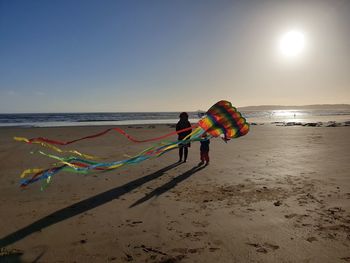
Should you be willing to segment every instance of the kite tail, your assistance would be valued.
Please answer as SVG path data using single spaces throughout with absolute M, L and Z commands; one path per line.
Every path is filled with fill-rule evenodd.
M 126 165 L 130 165 L 139 163 L 149 159 L 159 157 L 165 153 L 178 148 L 179 144 L 185 144 L 187 143 L 201 140 L 201 135 L 205 132 L 202 128 L 198 127 L 182 140 L 165 142 L 164 141 L 148 148 L 133 156 L 127 159 L 113 162 L 98 162 L 73 156 L 67 157 L 60 157 L 52 154 L 48 154 L 41 151 L 37 151 L 41 154 L 54 160 L 58 161 L 58 166 L 48 169 L 28 169 L 23 172 L 21 176 L 22 178 L 30 174 L 34 174 L 31 178 L 23 179 L 21 181 L 21 188 L 38 181 L 43 180 L 42 189 L 44 189 L 49 183 L 54 175 L 62 171 L 84 174 L 94 171 L 108 171 L 116 169 Z
M 41 141 L 37 141 L 33 140 L 31 143 L 27 138 L 21 137 L 14 137 L 14 140 L 18 141 L 22 141 L 28 143 L 35 144 L 39 144 L 42 146 L 50 149 L 60 153 L 70 153 L 88 159 L 99 159 L 98 157 L 91 155 L 81 153 L 76 150 L 63 150 L 57 147 L 46 142 Z
M 190 127 L 177 131 L 175 131 L 159 137 L 143 140 L 138 140 L 134 138 L 128 134 L 123 130 L 119 128 L 110 128 L 103 131 L 97 134 L 92 135 L 84 137 L 70 141 L 58 141 L 49 139 L 42 137 L 28 139 L 24 137 L 14 137 L 14 140 L 31 144 L 39 144 L 42 146 L 50 149 L 60 153 L 70 153 L 82 157 L 86 159 L 101 159 L 97 157 L 92 155 L 90 155 L 81 153 L 75 150 L 63 150 L 53 145 L 62 145 L 62 146 L 74 143 L 83 140 L 95 138 L 99 137 L 104 135 L 110 131 L 114 130 L 127 138 L 131 141 L 137 143 L 150 142 L 160 140 L 176 134 L 190 130 L 199 126 L 196 124 Z
M 104 135 L 113 130 L 124 136 L 132 142 L 139 143 L 157 141 L 177 134 L 190 130 L 199 126 L 198 124 L 195 124 L 190 127 L 180 130 L 169 133 L 159 137 L 143 140 L 139 140 L 134 138 L 123 130 L 117 127 L 107 129 L 97 134 L 92 135 L 80 138 L 70 141 L 60 141 L 48 139 L 49 138 L 40 137 L 28 139 L 23 137 L 15 137 L 13 138 L 17 141 L 22 141 L 28 143 L 46 143 L 46 145 L 66 145 L 74 143 L 83 140 L 96 138 Z

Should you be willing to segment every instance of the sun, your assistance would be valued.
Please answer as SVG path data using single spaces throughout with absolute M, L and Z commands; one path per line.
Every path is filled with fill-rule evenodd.
M 305 36 L 301 31 L 293 30 L 282 35 L 279 41 L 279 49 L 284 56 L 289 57 L 295 57 L 301 54 L 303 51 L 305 47 Z

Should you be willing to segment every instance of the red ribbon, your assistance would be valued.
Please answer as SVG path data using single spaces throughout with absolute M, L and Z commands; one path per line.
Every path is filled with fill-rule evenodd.
M 112 130 L 113 130 L 126 137 L 131 141 L 138 143 L 148 142 L 160 140 L 170 136 L 184 132 L 190 130 L 199 126 L 198 124 L 195 124 L 190 127 L 181 130 L 175 131 L 159 137 L 143 140 L 138 140 L 134 138 L 128 134 L 123 130 L 119 128 L 111 128 L 107 129 L 104 131 L 97 134 L 92 135 L 69 141 L 66 142 L 53 140 L 42 137 L 35 138 L 29 139 L 29 143 L 36 142 L 44 142 L 49 144 L 60 145 L 66 145 L 74 143 L 82 140 L 95 138 L 103 135 L 107 133 Z

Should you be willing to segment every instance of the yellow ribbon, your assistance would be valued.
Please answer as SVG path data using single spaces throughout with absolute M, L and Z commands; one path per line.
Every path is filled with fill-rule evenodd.
M 66 151 L 62 150 L 59 148 L 53 145 L 43 142 L 38 141 L 30 142 L 27 138 L 21 137 L 14 137 L 15 142 L 16 141 L 20 141 L 28 143 L 37 144 L 39 144 L 43 146 L 51 149 L 57 152 L 62 153 L 69 153 L 77 155 L 87 159 L 99 159 L 98 157 L 81 153 L 75 150 L 70 150 Z

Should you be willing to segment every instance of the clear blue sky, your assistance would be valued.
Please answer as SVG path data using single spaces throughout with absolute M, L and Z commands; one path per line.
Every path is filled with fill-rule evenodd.
M 343 0 L 317 1 L 244 1 L 206 0 L 140 1 L 72 0 L 68 1 L 26 0 L 0 0 L 0 112 L 84 112 L 107 111 L 174 111 L 206 109 L 220 99 L 227 99 L 237 106 L 272 104 L 296 105 L 326 103 L 350 103 L 350 1 Z M 277 45 L 279 37 L 289 30 L 296 28 L 304 33 L 306 41 L 305 50 L 296 58 L 286 58 L 279 54 Z

